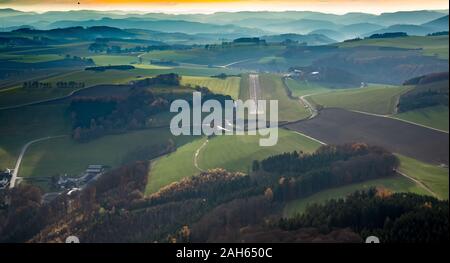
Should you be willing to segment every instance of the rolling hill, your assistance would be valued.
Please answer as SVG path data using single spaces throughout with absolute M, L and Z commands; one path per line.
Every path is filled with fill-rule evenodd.
M 364 35 L 365 36 L 369 36 L 375 34 L 392 33 L 399 32 L 403 32 L 409 34 L 407 35 L 420 36 L 424 36 L 431 33 L 436 32 L 436 30 L 432 28 L 420 25 L 402 24 L 397 24 L 399 25 L 394 25 L 378 30 L 369 33 Z
M 329 38 L 331 37 L 324 35 L 326 34 L 315 33 L 311 33 L 306 35 L 296 34 L 284 34 L 276 35 L 262 36 L 261 39 L 262 39 L 269 43 L 272 42 L 282 42 L 288 40 L 297 41 L 300 43 L 306 43 L 309 45 L 322 45 L 334 43 L 336 42 L 335 38 Z
M 232 33 L 238 35 L 252 36 L 261 35 L 265 33 L 263 30 L 245 28 L 232 25 L 220 25 L 210 24 L 180 20 L 154 20 L 131 17 L 133 18 L 116 19 L 108 18 L 104 18 L 96 20 L 86 20 L 80 21 L 68 20 L 58 21 L 50 24 L 47 28 L 60 28 L 76 26 L 92 27 L 93 26 L 107 26 L 128 29 L 132 28 L 166 32 L 173 33 L 186 33 L 190 34 L 203 33 Z
M 429 28 L 431 28 L 436 31 L 448 31 L 449 29 L 449 15 L 445 15 L 447 16 L 444 16 L 435 20 L 422 24 L 422 26 Z

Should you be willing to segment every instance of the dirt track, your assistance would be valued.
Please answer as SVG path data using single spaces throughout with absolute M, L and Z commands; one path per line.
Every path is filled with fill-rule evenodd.
M 319 115 L 312 119 L 301 121 L 284 126 L 289 129 L 298 131 L 328 144 L 338 144 L 350 142 L 365 142 L 369 144 L 378 145 L 383 147 L 393 152 L 412 157 L 426 162 L 435 163 L 444 163 L 448 165 L 449 161 L 449 134 L 388 118 L 377 117 L 335 108 L 329 108 L 321 111 Z

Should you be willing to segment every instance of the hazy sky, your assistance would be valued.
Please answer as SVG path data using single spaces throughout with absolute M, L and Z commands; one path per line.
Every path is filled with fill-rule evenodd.
M 71 10 L 84 9 L 138 11 L 153 12 L 186 13 L 193 13 L 195 12 L 208 13 L 219 11 L 237 11 L 248 10 L 252 11 L 269 10 L 275 11 L 294 10 L 305 10 L 326 12 L 331 13 L 364 12 L 377 13 L 404 10 L 443 9 L 448 9 L 449 4 L 448 0 L 171 0 L 167 1 L 159 0 L 53 0 L 0 0 L 0 7 L 4 8 L 8 7 L 22 10 L 39 12 L 51 10 Z

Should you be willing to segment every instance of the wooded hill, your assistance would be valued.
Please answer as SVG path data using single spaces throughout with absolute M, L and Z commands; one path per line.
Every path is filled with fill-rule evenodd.
M 34 187 L 25 185 L 4 193 L 0 213 L 0 234 L 2 242 L 63 242 L 67 235 L 76 235 L 84 242 L 205 242 L 220 241 L 239 242 L 243 240 L 256 241 L 302 241 L 325 240 L 333 242 L 346 241 L 359 242 L 366 233 L 383 234 L 392 241 L 403 240 L 403 233 L 399 227 L 436 214 L 435 220 L 427 221 L 432 223 L 430 235 L 426 236 L 427 230 L 414 241 L 428 241 L 436 229 L 448 227 L 441 219 L 446 216 L 441 212 L 448 208 L 448 204 L 426 197 L 411 195 L 391 195 L 379 190 L 363 194 L 356 194 L 345 202 L 341 200 L 310 208 L 302 217 L 282 220 L 281 209 L 286 201 L 306 196 L 327 188 L 365 180 L 393 175 L 393 170 L 398 164 L 397 157 L 380 148 L 363 144 L 349 144 L 338 146 L 323 146 L 315 154 L 287 153 L 271 157 L 259 163 L 254 162 L 254 171 L 250 174 L 230 173 L 222 169 L 215 169 L 174 183 L 145 198 L 143 194 L 148 172 L 148 164 L 144 162 L 128 165 L 110 172 L 82 191 L 71 195 L 63 194 L 50 203 L 40 203 L 41 193 Z M 353 213 L 343 213 L 352 209 L 371 211 L 378 211 L 374 220 L 363 214 L 364 221 L 355 221 Z M 317 220 L 310 219 L 318 213 Z M 400 196 L 408 197 L 400 202 Z M 353 199 L 360 200 L 356 205 Z M 428 209 L 422 212 L 421 207 Z

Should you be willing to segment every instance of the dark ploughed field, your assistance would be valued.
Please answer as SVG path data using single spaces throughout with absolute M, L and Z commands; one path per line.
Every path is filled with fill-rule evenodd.
M 329 108 L 321 111 L 317 117 L 310 120 L 306 120 L 286 125 L 286 128 L 300 132 L 329 144 L 340 144 L 350 142 L 364 142 L 370 144 L 381 146 L 393 152 L 409 156 L 427 162 L 448 164 L 449 156 L 449 134 L 429 129 L 393 119 L 368 115 L 335 108 Z

